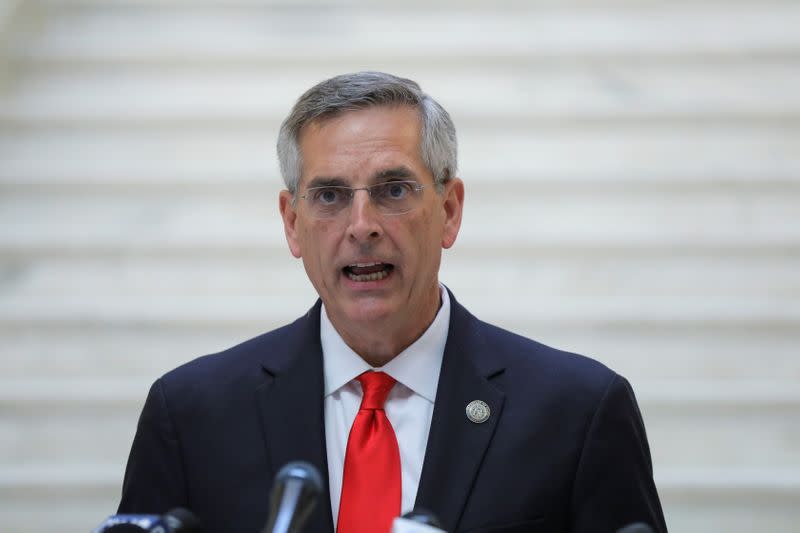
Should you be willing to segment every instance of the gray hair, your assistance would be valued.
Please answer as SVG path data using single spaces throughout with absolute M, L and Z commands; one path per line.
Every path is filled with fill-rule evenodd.
M 457 139 L 454 125 L 448 113 L 438 102 L 422 91 L 419 85 L 411 80 L 380 72 L 366 71 L 333 77 L 314 86 L 300 97 L 280 127 L 277 145 L 281 174 L 288 190 L 295 195 L 301 174 L 302 156 L 299 145 L 299 138 L 302 128 L 314 121 L 332 117 L 341 113 L 376 106 L 406 105 L 418 109 L 421 119 L 421 157 L 433 176 L 437 189 L 441 191 L 443 184 L 456 175 L 457 167 Z

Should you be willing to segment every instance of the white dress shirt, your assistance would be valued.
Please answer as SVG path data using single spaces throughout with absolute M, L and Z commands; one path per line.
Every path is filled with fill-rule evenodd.
M 450 304 L 447 290 L 440 285 L 441 305 L 434 320 L 422 336 L 383 367 L 374 369 L 346 344 L 328 319 L 324 305 L 321 310 L 320 332 L 323 355 L 325 394 L 324 404 L 325 430 L 332 515 L 335 529 L 338 521 L 346 447 L 350 431 L 360 406 L 362 394 L 361 385 L 355 378 L 367 370 L 383 371 L 393 377 L 397 382 L 389 394 L 384 409 L 397 437 L 401 464 L 401 514 L 413 510 L 425 454 L 450 318 Z

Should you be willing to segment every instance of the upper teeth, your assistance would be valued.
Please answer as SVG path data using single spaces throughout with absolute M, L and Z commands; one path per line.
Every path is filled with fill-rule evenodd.
M 354 267 L 368 267 L 375 266 L 381 264 L 380 262 L 372 262 L 370 263 L 358 263 L 349 265 L 349 266 Z

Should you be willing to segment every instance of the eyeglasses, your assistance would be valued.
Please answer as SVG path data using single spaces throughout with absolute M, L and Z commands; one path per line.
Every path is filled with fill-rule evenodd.
M 330 186 L 310 187 L 300 198 L 306 200 L 312 215 L 317 218 L 334 218 L 349 209 L 356 191 L 363 190 L 367 192 L 372 203 L 379 213 L 386 215 L 400 215 L 411 211 L 419 206 L 424 186 L 414 181 L 389 181 L 371 185 L 366 187 L 356 188 L 344 186 Z

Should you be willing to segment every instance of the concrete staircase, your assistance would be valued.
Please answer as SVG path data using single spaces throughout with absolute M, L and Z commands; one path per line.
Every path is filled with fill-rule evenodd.
M 296 97 L 313 83 L 333 74 L 367 68 L 386 70 L 417 79 L 452 112 L 460 133 L 461 175 L 467 184 L 465 223 L 458 244 L 445 255 L 442 278 L 476 315 L 547 343 L 595 356 L 631 379 L 643 408 L 668 524 L 674 532 L 799 532 L 800 517 L 800 3 L 786 1 L 540 0 L 378 2 L 159 0 L 29 0 L 20 4 L 1 39 L 6 66 L 0 92 L 0 529 L 14 533 L 89 530 L 115 509 L 127 453 L 147 387 L 157 376 L 188 359 L 226 347 L 301 315 L 315 297 L 300 264 L 288 256 L 277 214 L 278 173 L 273 148 L 278 124 Z

